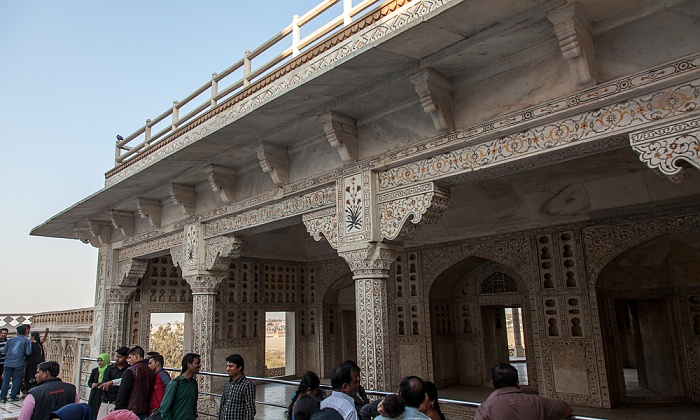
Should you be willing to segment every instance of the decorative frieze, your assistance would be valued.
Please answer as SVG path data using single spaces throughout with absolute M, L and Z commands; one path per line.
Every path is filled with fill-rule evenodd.
M 509 162 L 584 144 L 631 131 L 638 127 L 664 119 L 686 114 L 696 109 L 700 103 L 700 79 L 695 81 L 615 103 L 570 117 L 500 137 L 401 165 L 379 173 L 379 188 L 383 190 L 414 184 L 418 182 L 441 179 L 471 171 L 476 171 Z M 449 136 L 463 139 L 470 134 L 463 129 Z M 686 144 L 691 145 L 692 141 L 686 140 Z
M 119 250 L 117 260 L 122 261 L 132 258 L 147 256 L 157 252 L 161 252 L 182 244 L 184 235 L 182 231 L 179 231 L 166 236 L 151 240 L 147 242 L 123 248 Z

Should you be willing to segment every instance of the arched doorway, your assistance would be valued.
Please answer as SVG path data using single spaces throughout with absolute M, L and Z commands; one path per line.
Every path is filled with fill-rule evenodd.
M 324 295 L 323 304 L 323 320 L 324 324 L 323 337 L 323 364 L 322 373 L 324 377 L 330 377 L 333 369 L 340 362 L 346 360 L 357 360 L 357 339 L 355 293 L 355 287 L 351 272 L 349 272 L 331 284 Z
M 530 315 L 528 293 L 519 275 L 508 267 L 487 259 L 476 257 L 469 257 L 450 267 L 437 277 L 430 290 L 429 299 L 433 355 L 433 375 L 435 384 L 441 388 L 454 385 L 491 386 L 490 377 L 491 368 L 499 362 L 510 362 L 517 367 L 523 388 L 533 388 L 527 374 L 535 369 L 529 369 L 532 360 L 527 358 L 527 343 L 531 341 Z
M 623 402 L 657 402 L 689 400 L 692 393 L 688 372 L 688 362 L 697 356 L 687 346 L 700 337 L 700 258 L 700 237 L 680 234 L 668 234 L 646 242 L 623 253 L 610 262 L 600 274 L 596 285 L 607 367 L 613 406 Z

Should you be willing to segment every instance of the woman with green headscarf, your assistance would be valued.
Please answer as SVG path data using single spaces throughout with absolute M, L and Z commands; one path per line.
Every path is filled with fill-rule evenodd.
M 92 420 L 96 420 L 102 400 L 103 391 L 99 386 L 103 381 L 103 375 L 110 362 L 109 356 L 106 352 L 98 356 L 98 366 L 92 370 L 90 377 L 88 381 L 88 385 L 91 389 L 88 401 L 88 405 L 90 406 L 92 413 Z

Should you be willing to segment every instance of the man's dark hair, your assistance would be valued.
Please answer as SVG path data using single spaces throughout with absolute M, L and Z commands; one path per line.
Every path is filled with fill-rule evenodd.
M 406 403 L 404 399 L 400 396 L 396 394 L 388 394 L 383 400 L 382 407 L 383 405 L 383 410 L 386 414 L 386 417 L 395 418 L 401 415 L 405 411 Z
M 142 358 L 144 358 L 145 354 L 144 349 L 140 346 L 136 345 L 138 346 L 133 346 L 128 352 L 129 355 L 137 355 Z
M 148 352 L 147 354 L 148 358 L 153 360 L 159 363 L 161 366 L 162 368 L 164 365 L 164 359 L 162 355 L 160 353 L 156 352 Z
M 344 365 L 349 367 L 353 370 L 359 374 L 360 373 L 360 369 L 359 366 L 353 361 L 351 360 L 347 360 L 341 363 L 341 365 Z
M 9 333 L 9 332 L 8 328 L 3 328 L 5 327 L 1 328 L 0 327 L 0 332 L 4 331 L 5 332 Z
M 37 367 L 37 369 L 43 371 L 48 372 L 51 377 L 56 377 L 59 375 L 60 371 L 60 367 L 58 363 L 54 361 L 47 361 L 40 363 Z
M 16 329 L 18 335 L 22 336 L 26 334 L 27 328 L 25 325 L 19 325 Z
M 416 376 L 407 376 L 400 381 L 399 393 L 408 407 L 418 408 L 425 398 L 425 386 L 423 380 Z
M 232 363 L 238 366 L 239 370 L 244 371 L 244 360 L 242 356 L 238 354 L 232 354 L 226 358 L 226 362 L 228 363 Z
M 352 377 L 351 372 L 354 370 L 348 365 L 344 363 L 335 368 L 332 373 L 331 378 L 331 385 L 334 390 L 341 390 L 344 384 L 350 384 L 352 381 Z
M 498 389 L 506 387 L 513 387 L 518 385 L 518 372 L 516 368 L 511 365 L 507 363 L 499 363 L 492 368 L 492 383 L 495 389 Z
M 119 347 L 121 348 L 116 349 L 115 353 L 119 354 L 121 356 L 127 356 L 129 353 L 129 348 L 125 346 Z
M 182 360 L 182 372 L 184 373 L 187 369 L 188 364 L 193 364 L 195 359 L 200 359 L 201 362 L 201 356 L 197 354 L 193 353 L 186 353 Z M 158 355 L 161 359 L 162 361 L 162 356 Z
M 343 420 L 343 416 L 341 415 L 335 410 L 329 407 L 328 407 L 316 412 L 311 416 L 311 420 Z

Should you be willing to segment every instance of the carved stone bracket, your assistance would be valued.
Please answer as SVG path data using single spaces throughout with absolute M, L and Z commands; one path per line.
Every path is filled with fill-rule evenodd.
M 358 157 L 356 120 L 338 113 L 334 111 L 330 111 L 322 116 L 323 128 L 331 146 L 337 149 L 340 154 L 341 160 L 346 163 L 356 161 Z
M 257 154 L 263 171 L 270 174 L 275 185 L 281 186 L 288 183 L 288 154 L 287 149 L 264 142 L 257 148 Z
M 156 228 L 160 227 L 162 207 L 159 201 L 143 198 L 137 198 L 136 200 L 138 212 L 139 216 L 148 220 L 149 224 L 152 228 Z
M 242 241 L 239 236 L 231 235 L 225 235 L 212 238 L 205 241 L 205 261 L 200 265 L 200 269 L 208 271 L 224 271 L 228 270 L 231 259 L 239 258 L 241 253 Z
M 223 202 L 228 204 L 234 202 L 234 194 L 235 170 L 229 168 L 213 165 L 209 165 L 204 169 L 208 176 L 208 180 L 211 188 L 214 193 L 218 193 Z
M 451 91 L 452 87 L 451 82 L 444 76 L 431 68 L 426 68 L 410 77 L 411 82 L 414 84 L 416 91 L 420 98 L 421 104 L 425 112 L 431 116 L 436 130 L 441 131 L 453 131 L 455 128 L 453 112 Z
M 179 247 L 172 248 L 170 249 L 170 253 L 172 261 L 174 265 L 174 266 L 178 267 L 182 269 L 184 268 L 184 251 L 182 246 L 177 246 Z
M 193 186 L 175 183 L 170 183 L 169 190 L 171 198 L 175 204 L 179 205 L 184 216 L 192 216 L 195 212 L 195 202 L 196 196 L 195 189 Z
M 334 249 L 338 249 L 338 222 L 337 211 L 335 207 L 334 207 L 303 215 L 302 220 L 308 231 L 315 240 L 319 241 L 324 237 Z
M 90 244 L 95 247 L 101 247 L 109 244 L 111 233 L 111 222 L 105 221 L 88 219 L 86 222 L 86 226 L 79 226 L 74 229 L 76 236 L 81 242 Z
M 551 12 L 547 16 L 554 26 L 555 31 L 563 57 L 567 60 L 575 83 L 582 90 L 596 85 L 597 73 L 590 22 L 576 3 L 569 3 Z
M 381 230 L 382 238 L 389 240 L 401 240 L 410 238 L 419 226 L 419 223 L 435 224 L 446 208 L 449 200 L 449 190 L 430 182 L 394 191 L 383 193 L 378 196 Z M 406 222 L 410 219 L 411 223 Z
M 131 296 L 135 291 L 137 287 L 119 287 L 113 286 L 108 290 L 107 295 L 107 299 L 108 307 L 110 303 L 124 303 L 129 302 Z
M 631 133 L 630 138 L 630 143 L 633 149 L 639 153 L 639 158 L 650 168 L 665 176 L 669 177 L 671 181 L 678 183 L 685 181 L 688 177 L 685 167 L 692 166 L 700 170 L 700 117 L 675 122 L 645 130 Z
M 135 287 L 139 279 L 143 278 L 146 272 L 148 265 L 148 260 L 134 259 L 130 259 L 118 262 L 117 279 L 117 284 L 120 286 L 130 286 Z
M 382 243 L 367 243 L 363 248 L 339 252 L 339 254 L 348 264 L 352 272 L 355 279 L 362 278 L 387 278 L 389 274 L 389 269 L 396 258 L 403 249 L 402 245 Z
M 134 214 L 131 212 L 116 210 L 110 210 L 110 215 L 111 221 L 113 226 L 121 232 L 123 236 L 129 237 L 133 235 L 134 227 Z

